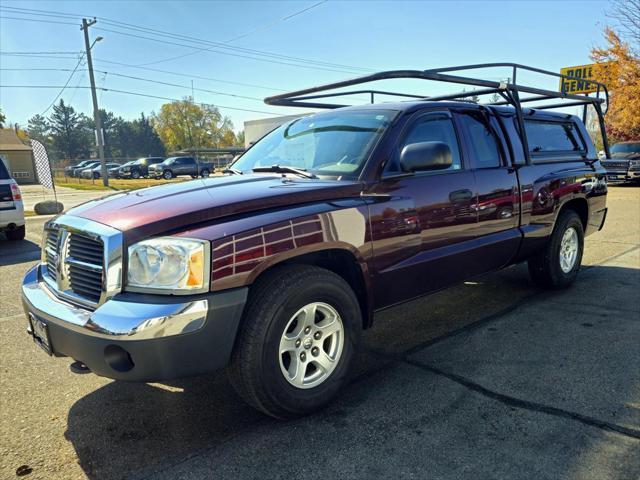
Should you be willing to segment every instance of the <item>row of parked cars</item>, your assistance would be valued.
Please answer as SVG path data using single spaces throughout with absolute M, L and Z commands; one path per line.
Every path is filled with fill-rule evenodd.
M 212 163 L 187 156 L 165 158 L 161 157 L 145 157 L 122 164 L 111 162 L 106 163 L 109 178 L 163 178 L 168 180 L 178 176 L 187 175 L 193 178 L 209 176 L 213 169 Z M 92 160 L 86 160 L 74 165 L 65 168 L 65 175 L 69 177 L 92 179 L 100 179 L 102 174 L 100 161 Z

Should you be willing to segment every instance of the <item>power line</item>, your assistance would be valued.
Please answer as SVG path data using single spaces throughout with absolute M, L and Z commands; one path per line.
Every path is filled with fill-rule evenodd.
M 101 17 L 102 23 L 111 25 L 117 28 L 144 33 L 166 38 L 200 44 L 199 46 L 181 44 L 165 41 L 165 43 L 172 44 L 188 48 L 201 48 L 202 44 L 242 53 L 267 57 L 274 59 L 286 60 L 294 62 L 316 65 L 321 69 L 334 71 L 338 68 L 360 71 L 370 71 L 370 69 L 359 67 L 290 56 L 252 49 L 228 45 L 223 43 L 210 41 L 184 35 L 168 33 L 166 30 L 159 30 Z M 14 12 L 19 13 L 23 10 L 28 11 L 30 15 L 47 14 L 54 13 L 50 11 L 30 9 L 22 9 L 14 7 L 1 7 L 10 9 Z M 136 35 L 115 30 L 102 29 L 109 32 L 136 37 Z M 73 14 L 57 12 L 56 15 L 64 16 L 64 18 L 74 18 Z M 147 37 L 137 36 L 139 37 L 154 41 L 162 41 L 158 39 L 151 39 Z M 254 57 L 243 57 L 255 60 L 259 60 Z M 218 50 L 213 53 L 223 53 Z M 231 55 L 227 51 L 226 55 Z M 292 64 L 285 63 L 287 66 Z M 343 72 L 345 70 L 336 70 Z
M 43 115 L 54 105 L 57 100 L 62 94 L 67 87 L 71 80 L 75 74 L 78 68 L 82 62 L 84 58 L 84 54 L 82 55 L 81 55 L 79 60 L 75 67 L 69 76 L 65 84 L 50 104 L 41 114 L 42 115 Z
M 235 57 L 242 58 L 269 63 L 305 68 L 316 70 L 322 70 L 341 73 L 354 73 L 327 67 L 320 66 L 299 64 L 272 59 L 262 58 L 236 53 L 225 52 L 218 50 L 207 50 L 213 53 Z M 130 37 L 171 45 L 189 48 L 194 48 L 193 46 L 183 43 L 178 43 L 163 39 L 144 36 L 126 32 L 99 27 L 95 27 L 95 29 L 105 32 L 113 33 Z
M 22 56 L 37 55 L 63 55 L 61 54 L 70 55 L 78 55 L 83 52 L 77 51 L 34 51 L 2 51 L 1 53 L 5 55 L 18 55 Z
M 236 46 L 185 35 L 173 33 L 169 33 L 165 30 L 159 30 L 147 27 L 143 27 L 123 22 L 110 20 L 103 20 L 103 23 L 111 25 L 115 27 L 172 39 L 221 48 L 247 54 L 258 55 L 279 59 L 287 60 L 332 67 L 363 71 L 370 71 L 370 69 L 360 67 L 303 58 L 280 54 L 259 50 Z M 197 46 L 191 46 L 191 48 L 197 48 Z
M 205 89 L 199 88 L 194 88 L 190 86 L 177 84 L 133 76 L 116 73 L 112 72 L 108 72 L 99 70 L 94 71 L 114 76 L 119 77 L 152 83 L 163 85 L 176 87 L 194 90 L 209 93 L 216 95 L 220 95 L 233 97 L 243 99 L 253 100 L 261 102 L 264 100 L 262 98 L 246 96 Z
M 193 75 L 158 69 L 137 66 L 120 62 L 98 59 L 93 59 L 96 62 L 115 65 L 129 68 L 133 68 L 172 75 L 192 79 L 197 79 L 234 85 L 276 91 L 287 91 L 286 89 L 271 87 L 260 85 L 232 81 L 197 75 Z M 63 71 L 68 72 L 73 69 L 67 68 L 0 68 L 0 71 Z
M 1 15 L 0 19 L 6 19 L 15 20 L 28 21 L 42 23 L 56 24 L 71 25 L 76 26 L 79 24 L 69 22 L 65 22 L 50 20 L 39 19 L 27 18 L 7 16 Z
M 160 99 L 175 102 L 181 102 L 185 100 L 181 99 L 177 99 L 172 97 L 160 96 L 125 90 L 99 87 L 95 89 L 107 92 L 118 93 L 142 97 Z M 216 104 L 195 102 L 195 104 L 203 106 L 213 107 L 221 109 L 235 110 L 240 111 L 273 115 L 285 115 L 281 112 L 264 111 Z M 0 89 L 5 88 L 17 88 L 40 89 L 50 89 L 63 88 L 58 85 L 3 85 L 5 84 L 0 85 Z M 74 88 L 85 89 L 89 89 L 92 87 L 86 86 L 79 86 Z
M 220 43 L 227 44 L 233 42 L 251 35 L 259 31 L 265 30 L 273 26 L 302 14 L 327 2 L 329 0 L 322 0 L 307 7 L 281 18 L 234 37 Z M 140 64 L 140 66 L 144 66 L 156 64 L 179 59 L 202 52 L 210 51 L 206 48 L 204 49 L 200 49 L 184 54 L 146 63 Z
M 47 10 L 43 10 L 31 9 L 20 7 L 0 6 L 0 10 L 6 10 L 11 11 L 25 15 L 33 15 L 53 17 L 62 18 L 78 18 L 78 15 L 74 14 L 70 14 L 61 12 L 56 12 Z M 92 15 L 81 15 L 80 16 L 89 17 Z

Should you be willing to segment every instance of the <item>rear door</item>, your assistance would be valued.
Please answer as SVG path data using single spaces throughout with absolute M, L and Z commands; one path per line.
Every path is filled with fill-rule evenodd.
M 478 214 L 478 224 L 477 229 L 479 256 L 485 263 L 482 268 L 485 271 L 497 269 L 507 264 L 517 253 L 521 239 L 519 228 L 520 207 L 519 194 L 519 186 L 516 169 L 512 165 L 498 122 L 489 111 L 478 106 L 471 106 L 467 108 L 455 109 L 454 115 L 464 141 L 465 158 L 469 160 L 470 168 L 474 173 L 478 195 L 477 200 L 472 207 Z

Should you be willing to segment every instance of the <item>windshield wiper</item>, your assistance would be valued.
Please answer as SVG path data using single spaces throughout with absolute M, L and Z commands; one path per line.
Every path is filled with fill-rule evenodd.
M 306 170 L 284 165 L 273 165 L 269 166 L 265 166 L 255 167 L 251 170 L 254 172 L 265 172 L 288 173 L 296 174 L 306 178 L 318 178 L 316 175 Z
M 240 170 L 233 168 L 234 167 L 230 167 L 223 170 L 222 173 L 226 173 L 238 175 L 243 175 L 243 172 Z

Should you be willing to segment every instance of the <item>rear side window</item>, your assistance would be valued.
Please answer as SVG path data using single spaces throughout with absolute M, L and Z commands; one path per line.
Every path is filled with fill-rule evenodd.
M 480 112 L 466 112 L 460 116 L 468 135 L 470 144 L 475 158 L 475 164 L 476 168 L 492 168 L 501 166 L 501 161 L 500 150 L 494 132 L 488 124 L 485 116 Z
M 9 174 L 8 170 L 5 165 L 3 160 L 1 158 L 0 161 L 0 180 L 7 180 L 11 178 Z
M 541 153 L 556 153 L 579 152 L 585 151 L 585 146 L 575 127 L 574 123 L 570 122 L 559 122 L 543 121 L 525 120 L 525 127 L 529 149 L 532 154 Z

